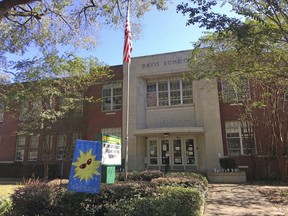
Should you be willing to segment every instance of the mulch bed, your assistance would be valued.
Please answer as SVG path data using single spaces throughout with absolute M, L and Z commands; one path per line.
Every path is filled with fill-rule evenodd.
M 269 187 L 267 188 L 259 188 L 258 191 L 270 202 L 274 204 L 288 205 L 288 187 L 286 188 L 281 188 L 273 187 L 269 188 Z

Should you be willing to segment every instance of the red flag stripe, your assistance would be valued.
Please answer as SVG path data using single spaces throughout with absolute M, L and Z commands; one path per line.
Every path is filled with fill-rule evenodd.
M 124 43 L 123 58 L 123 62 L 130 62 L 130 57 L 132 50 L 132 37 L 130 29 L 129 12 L 129 10 L 128 9 L 126 20 L 125 29 L 125 33 L 124 38 L 125 36 Z

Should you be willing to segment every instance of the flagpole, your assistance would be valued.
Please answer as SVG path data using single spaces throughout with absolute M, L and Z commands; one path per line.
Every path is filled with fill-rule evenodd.
M 125 159 L 125 181 L 129 180 L 128 179 L 128 167 L 129 147 L 129 118 L 130 98 L 130 64 L 131 60 L 130 55 L 132 51 L 132 44 L 130 26 L 130 22 L 129 18 L 130 14 L 129 15 L 130 5 L 130 0 L 128 0 L 127 11 L 126 20 L 125 31 L 124 50 L 123 54 L 124 60 L 123 58 L 123 63 L 127 62 L 127 91 L 126 110 L 126 135 L 125 139 L 126 139 Z
M 130 60 L 127 65 L 127 92 L 126 109 L 126 147 L 125 164 L 125 181 L 129 180 L 128 179 L 128 162 L 129 138 L 129 116 L 130 98 Z

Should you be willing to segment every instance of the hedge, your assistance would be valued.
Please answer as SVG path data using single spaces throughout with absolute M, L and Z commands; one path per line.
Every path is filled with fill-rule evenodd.
M 204 187 L 207 180 L 201 183 L 200 177 L 195 178 L 190 175 L 178 173 L 179 177 L 175 177 L 178 175 L 169 175 L 165 177 L 161 173 L 145 171 L 147 173 L 137 175 L 148 181 L 140 181 L 118 182 L 114 184 L 101 184 L 100 194 L 92 194 L 78 193 L 67 191 L 67 180 L 56 180 L 48 183 L 38 180 L 32 180 L 22 187 L 18 188 L 11 196 L 12 203 L 11 207 L 10 215 L 17 216 L 26 216 L 35 215 L 42 216 L 51 215 L 64 216 L 76 215 L 87 216 L 92 215 L 103 216 L 108 214 L 112 215 L 117 212 L 123 212 L 123 216 L 127 212 L 133 216 L 142 213 L 161 216 L 164 215 L 170 216 L 171 214 L 165 213 L 165 208 L 169 208 L 169 212 L 183 211 L 183 214 L 177 213 L 177 215 L 198 215 L 200 206 L 203 204 L 207 188 Z

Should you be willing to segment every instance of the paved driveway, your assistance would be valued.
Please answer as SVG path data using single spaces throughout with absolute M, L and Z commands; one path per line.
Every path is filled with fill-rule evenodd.
M 280 205 L 276 206 L 270 203 L 258 192 L 257 188 L 266 186 L 253 185 L 245 184 L 209 184 L 209 193 L 208 198 L 206 204 L 204 216 L 209 216 L 270 216 L 288 216 L 288 206 L 282 206 Z

